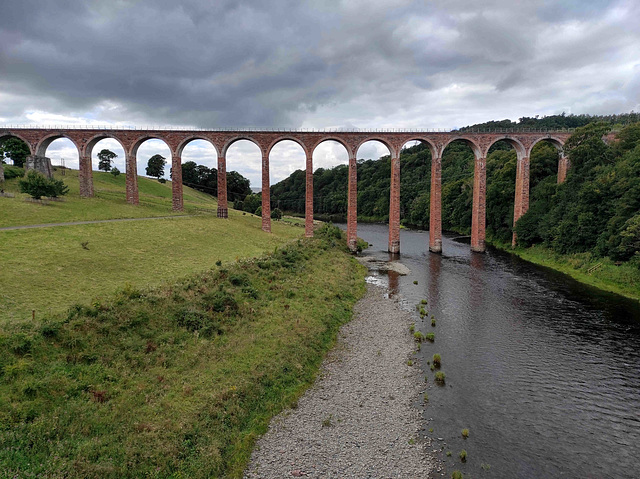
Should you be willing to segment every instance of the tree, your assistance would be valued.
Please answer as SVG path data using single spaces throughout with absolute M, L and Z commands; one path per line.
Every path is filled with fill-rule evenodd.
M 158 181 L 164 174 L 164 168 L 166 164 L 166 160 L 162 155 L 156 154 L 149 159 L 148 164 L 146 168 L 146 174 L 149 176 L 158 178 Z
M 31 154 L 29 148 L 22 140 L 12 137 L 0 142 L 0 158 L 5 159 L 3 158 L 12 159 L 14 166 L 23 167 L 27 156 Z
M 271 212 L 271 218 L 276 220 L 280 220 L 281 219 L 283 215 L 282 211 L 278 208 L 274 208 Z
M 60 180 L 50 179 L 35 170 L 30 170 L 27 175 L 26 178 L 19 181 L 19 188 L 22 193 L 28 194 L 37 200 L 44 196 L 49 197 L 56 197 L 66 195 L 68 192 L 68 187 Z
M 111 171 L 111 164 L 118 155 L 111 151 L 107 149 L 103 149 L 97 154 L 99 161 L 99 167 L 98 165 L 99 170 L 107 172 Z

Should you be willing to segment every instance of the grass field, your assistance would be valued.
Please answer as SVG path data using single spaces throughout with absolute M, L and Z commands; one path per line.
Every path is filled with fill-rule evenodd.
M 5 477 L 44 477 L 111 478 L 168 477 L 176 478 L 241 477 L 257 437 L 265 431 L 271 417 L 295 402 L 314 378 L 324 354 L 334 342 L 338 327 L 350 318 L 353 305 L 364 291 L 364 269 L 346 253 L 345 243 L 336 227 L 328 227 L 315 238 L 284 246 L 266 257 L 229 264 L 150 290 L 128 286 L 113 294 L 104 294 L 100 300 L 30 324 L 13 325 L 0 331 L 0 469 Z
M 126 283 L 136 287 L 149 287 L 210 268 L 219 260 L 226 264 L 237 259 L 259 255 L 302 235 L 303 229 L 298 226 L 273 221 L 271 234 L 262 232 L 260 218 L 232 210 L 228 221 L 215 217 L 216 198 L 185 187 L 186 214 L 198 208 L 199 214 L 185 218 L 173 218 L 9 231 L 0 231 L 0 282 L 3 286 L 0 292 L 0 324 L 30 319 L 34 309 L 38 318 L 46 313 L 60 311 L 77 301 L 89 302 L 96 296 L 109 294 Z M 0 198 L 0 226 L 6 226 L 120 218 L 171 216 L 171 183 L 161 184 L 154 180 L 139 178 L 141 204 L 137 206 L 128 205 L 124 199 L 124 174 L 116 178 L 110 174 L 94 172 L 97 198 L 85 199 L 78 196 L 77 170 L 66 170 L 64 177 L 60 176 L 71 189 L 66 201 L 47 205 L 25 202 L 23 196 L 18 194 L 15 198 Z M 6 191 L 17 189 L 17 179 L 7 181 Z
M 216 198 L 184 186 L 184 199 L 185 213 L 176 213 L 171 210 L 171 182 L 162 184 L 155 180 L 143 177 L 138 178 L 140 205 L 131 205 L 126 202 L 125 191 L 125 174 L 115 177 L 109 173 L 93 171 L 95 198 L 81 198 L 79 193 L 78 170 L 63 170 L 57 169 L 54 174 L 55 178 L 63 180 L 69 188 L 69 193 L 59 202 L 50 202 L 46 205 L 24 201 L 29 196 L 18 192 L 18 178 L 7 180 L 4 187 L 5 191 L 15 194 L 14 198 L 0 197 L 0 227 L 35 224 L 95 220 L 118 218 L 133 218 L 167 216 L 182 214 L 191 214 L 203 210 L 215 211 L 217 207 Z

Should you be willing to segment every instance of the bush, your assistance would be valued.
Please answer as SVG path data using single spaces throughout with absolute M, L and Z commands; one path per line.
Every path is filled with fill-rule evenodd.
M 24 168 L 8 165 L 4 165 L 4 171 L 5 179 L 11 179 L 24 176 Z
M 26 178 L 19 181 L 19 186 L 20 192 L 28 194 L 34 198 L 39 199 L 43 197 L 56 197 L 66 195 L 68 192 L 68 188 L 61 180 L 49 179 L 40 173 L 34 170 L 30 170 L 27 174 Z
M 280 220 L 282 218 L 283 214 L 283 212 L 278 208 L 274 208 L 271 212 L 271 218 L 276 220 Z
M 121 173 L 119 169 L 115 167 L 113 167 L 110 171 L 111 174 L 115 177 L 119 176 Z
M 437 371 L 435 375 L 435 381 L 440 384 L 444 384 L 445 382 L 445 373 L 441 371 Z
M 262 207 L 260 206 L 255 210 L 254 214 L 257 216 L 262 216 Z

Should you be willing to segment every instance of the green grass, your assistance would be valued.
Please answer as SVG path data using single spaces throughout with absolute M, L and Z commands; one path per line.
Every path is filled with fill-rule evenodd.
M 257 437 L 265 431 L 271 417 L 295 402 L 313 380 L 323 356 L 335 340 L 339 326 L 350 318 L 353 304 L 363 294 L 365 269 L 345 253 L 345 244 L 328 235 L 284 246 L 266 257 L 229 264 L 154 289 L 141 289 L 129 286 L 90 303 L 30 324 L 11 325 L 0 334 L 0 468 L 7 477 L 137 478 L 142 477 L 241 477 Z M 215 244 L 215 233 L 208 237 Z M 19 282 L 16 289 L 26 289 Z
M 0 250 L 0 283 L 4 285 L 0 298 L 0 325 L 9 321 L 31 318 L 31 311 L 35 308 L 37 317 L 50 311 L 59 311 L 78 301 L 87 301 L 96 296 L 110 293 L 127 282 L 136 287 L 147 287 L 210 268 L 219 260 L 226 264 L 235 259 L 259 255 L 300 236 L 301 229 L 276 222 L 272 224 L 272 234 L 262 232 L 260 218 L 250 215 L 245 216 L 232 210 L 228 221 L 211 215 L 138 221 L 66 226 L 37 229 L 5 231 L 0 232 L 0 240 L 3 246 Z
M 170 180 L 163 185 L 155 180 L 138 176 L 139 205 L 131 205 L 126 202 L 125 191 L 125 174 L 115 177 L 109 173 L 93 171 L 95 198 L 81 198 L 79 192 L 78 171 L 67 169 L 63 177 L 61 168 L 54 172 L 55 179 L 62 179 L 69 188 L 69 193 L 59 202 L 51 202 L 46 205 L 24 201 L 29 196 L 18 192 L 18 178 L 7 180 L 4 188 L 6 192 L 15 193 L 15 198 L 0 197 L 0 227 L 37 224 L 122 218 L 135 218 L 192 214 L 205 210 L 215 212 L 217 205 L 216 199 L 204 193 L 185 187 L 183 192 L 185 212 L 173 212 L 171 208 L 172 189 Z
M 502 248 L 515 254 L 523 259 L 564 273 L 583 283 L 640 301 L 640 261 L 636 260 L 627 262 L 617 265 L 610 259 L 593 257 L 590 253 L 580 253 L 568 255 L 562 255 L 554 252 L 550 249 L 540 246 L 535 246 L 528 248 Z

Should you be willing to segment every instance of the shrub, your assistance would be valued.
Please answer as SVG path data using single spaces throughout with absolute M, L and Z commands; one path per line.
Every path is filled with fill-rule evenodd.
M 26 178 L 19 181 L 19 186 L 20 192 L 28 194 L 35 199 L 39 199 L 43 197 L 56 197 L 68 194 L 68 188 L 61 180 L 49 179 L 40 173 L 34 170 L 30 170 L 27 174 Z
M 434 342 L 435 338 L 435 334 L 431 332 L 429 334 L 428 332 L 425 336 L 426 339 L 431 342 Z
M 435 381 L 440 384 L 444 384 L 445 382 L 445 373 L 441 371 L 437 371 L 435 375 Z
M 414 335 L 414 339 L 418 342 L 422 342 L 424 338 L 423 334 L 419 331 L 415 331 L 413 335 Z
M 121 173 L 119 169 L 115 167 L 113 167 L 110 171 L 111 174 L 115 177 L 119 176 Z
M 24 168 L 8 165 L 4 165 L 4 171 L 5 179 L 11 179 L 24 176 Z
M 260 206 L 255 210 L 254 214 L 257 216 L 262 216 L 262 206 Z
M 271 218 L 276 220 L 280 220 L 282 218 L 283 214 L 283 212 L 278 208 L 274 208 L 271 212 Z

